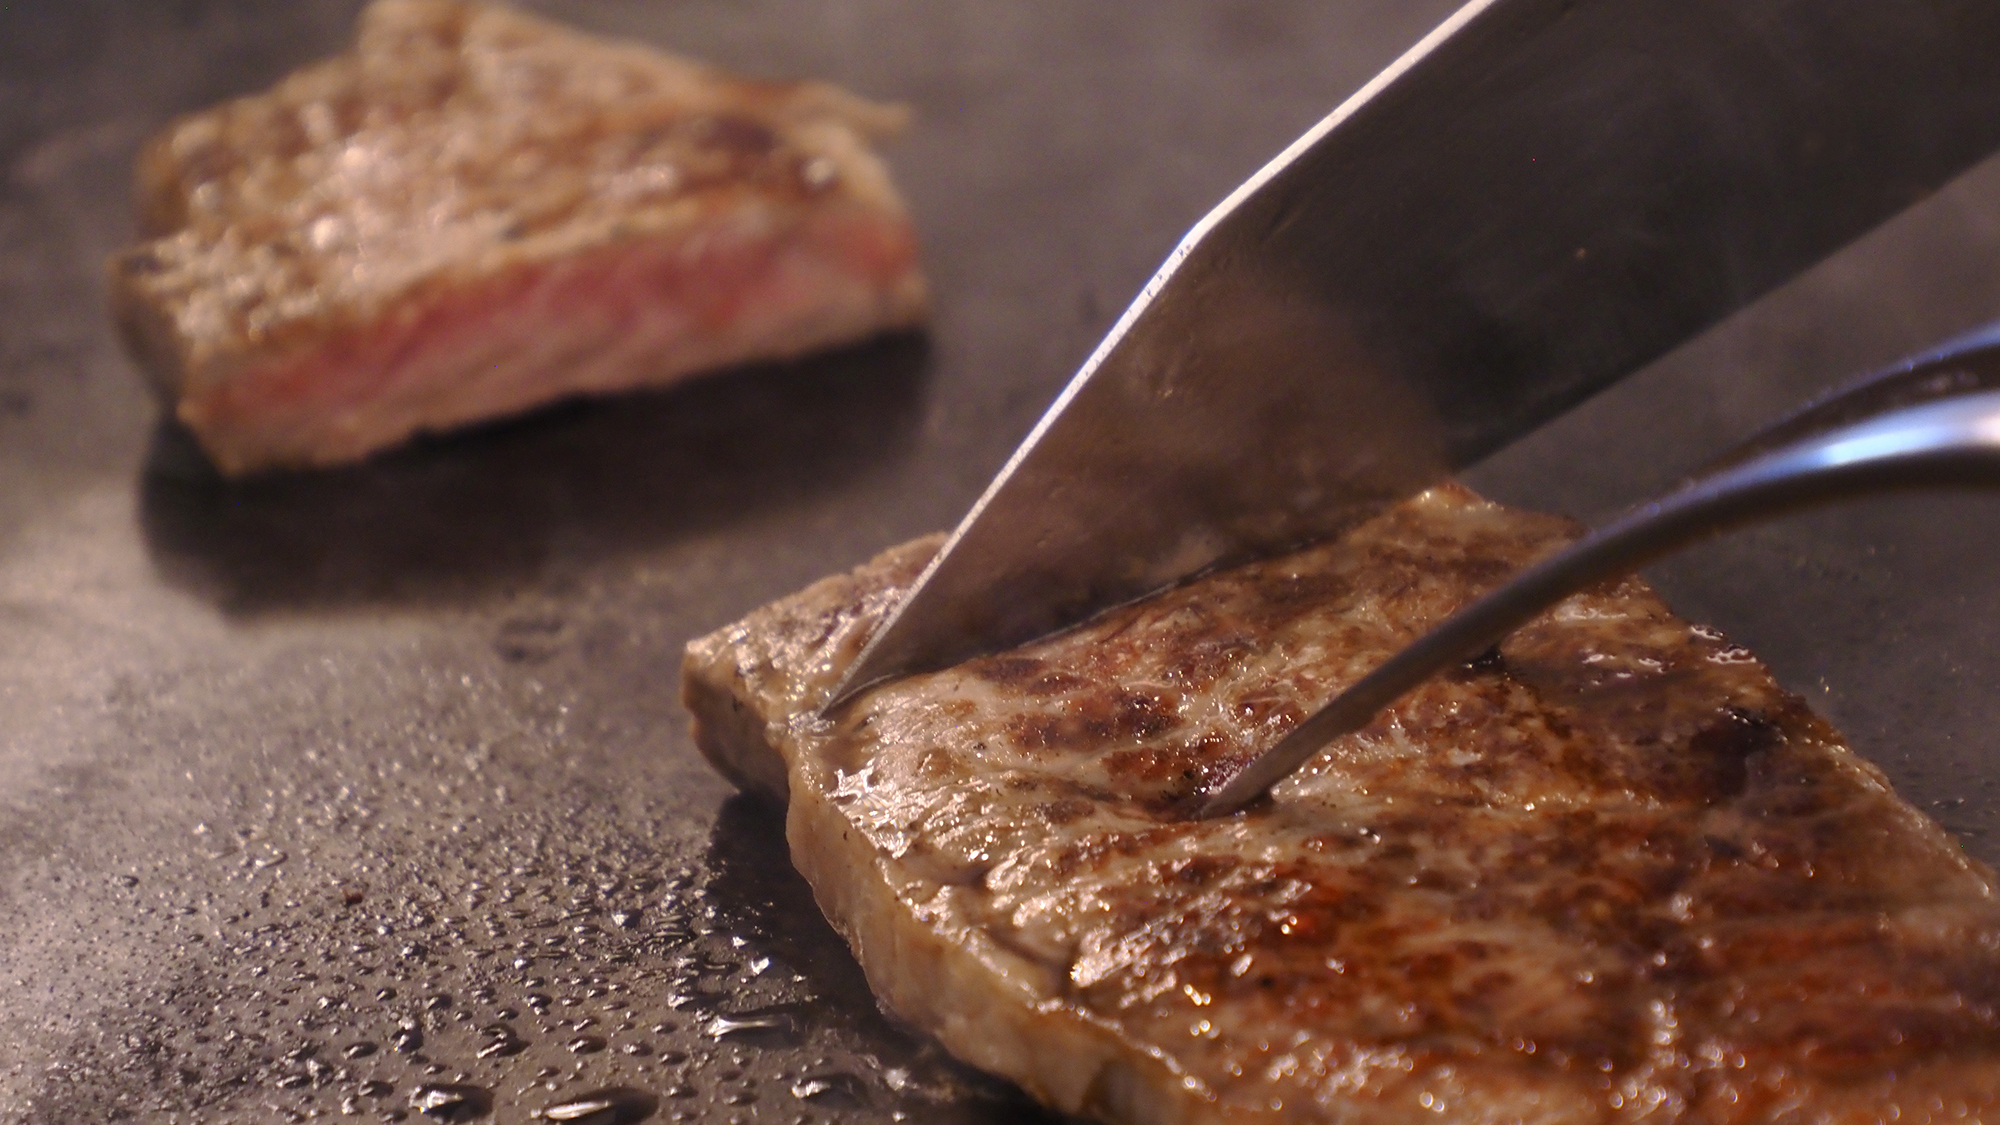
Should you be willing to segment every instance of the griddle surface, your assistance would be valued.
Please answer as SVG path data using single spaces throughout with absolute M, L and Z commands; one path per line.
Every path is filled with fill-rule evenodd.
M 563 17 L 771 76 L 822 76 L 915 106 L 920 124 L 890 154 L 921 225 L 938 304 L 933 330 L 804 363 L 731 372 L 675 391 L 561 408 L 333 472 L 223 484 L 158 413 L 117 348 L 102 310 L 101 260 L 130 236 L 129 169 L 138 143 L 170 115 L 253 89 L 346 43 L 355 4 L 48 0 L 0 6 L 0 1119 L 23 1122 L 487 1118 L 515 1123 L 594 1091 L 615 1090 L 600 1120 L 966 1122 L 1035 1120 L 1019 1093 L 958 1067 L 883 1017 L 786 860 L 779 814 L 731 795 L 694 754 L 675 690 L 684 641 L 884 546 L 953 522 L 1175 239 L 1211 202 L 1448 12 L 1438 0 L 1154 0 L 1141 4 L 728 0 L 562 4 Z M 2000 857 L 1999 662 L 2000 498 L 1927 496 L 1847 508 L 1737 536 L 1679 560 L 1656 576 L 1679 609 L 1748 643 L 1985 860 Z M 1868 241 L 1483 468 L 1473 482 L 1505 499 L 1601 518 L 1815 390 L 2000 312 L 2000 167 L 1989 164 Z

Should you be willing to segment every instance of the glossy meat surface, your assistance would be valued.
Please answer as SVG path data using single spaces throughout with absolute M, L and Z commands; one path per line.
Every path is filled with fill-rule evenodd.
M 1503 509 L 1446 486 L 1393 509 L 1342 542 L 1212 576 L 1040 643 L 872 691 L 824 722 L 814 707 L 937 544 L 914 542 L 691 644 L 684 683 L 703 749 L 740 783 L 786 795 L 791 852 L 886 1003 L 970 1061 L 1010 1077 L 1059 1108 L 1114 1121 L 1788 1121 L 1981 1120 L 2000 1114 L 2000 924 L 1991 879 L 1740 647 L 1677 619 L 1636 579 L 1572 598 L 1460 673 L 1431 683 L 1278 787 L 1271 802 L 1220 822 L 1186 819 L 1196 796 L 1433 620 L 1572 534 L 1561 521 Z
M 561 397 L 668 382 L 698 371 L 754 359 L 783 358 L 918 322 L 926 304 L 911 222 L 868 140 L 896 130 L 903 115 L 819 83 L 752 83 L 650 49 L 592 38 L 504 9 L 443 0 L 380 0 L 363 12 L 354 49 L 257 94 L 179 120 L 153 141 L 139 161 L 139 203 L 150 240 L 112 262 L 113 305 L 131 348 L 223 471 L 345 462 L 414 434 L 515 412 Z

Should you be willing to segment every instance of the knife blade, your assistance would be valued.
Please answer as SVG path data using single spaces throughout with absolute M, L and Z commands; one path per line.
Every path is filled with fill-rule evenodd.
M 1331 535 L 1481 458 L 1677 345 L 1932 192 L 2000 145 L 2000 7 L 1987 0 L 1473 0 L 1279 155 L 1194 226 L 1046 412 L 837 686 L 829 706 L 886 677 L 939 667 L 1041 635 L 1206 569 Z

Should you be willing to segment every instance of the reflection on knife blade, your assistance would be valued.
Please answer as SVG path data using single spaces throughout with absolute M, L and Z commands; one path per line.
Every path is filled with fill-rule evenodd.
M 1474 0 L 1237 190 L 1190 232 L 1020 447 L 841 684 L 835 700 L 897 673 L 942 666 L 1050 631 L 1211 566 L 1330 534 L 1478 459 L 1676 345 L 1923 197 L 2000 145 L 2000 8 L 1975 0 Z

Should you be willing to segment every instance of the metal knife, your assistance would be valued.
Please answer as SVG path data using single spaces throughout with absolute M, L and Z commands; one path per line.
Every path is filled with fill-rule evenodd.
M 835 703 L 867 684 L 1022 642 L 1215 566 L 1327 536 L 1479 459 L 1697 333 L 1938 188 L 2000 145 L 2000 2 L 1989 0 L 1473 0 L 1236 190 L 1187 234 L 1021 445 L 834 692 Z

